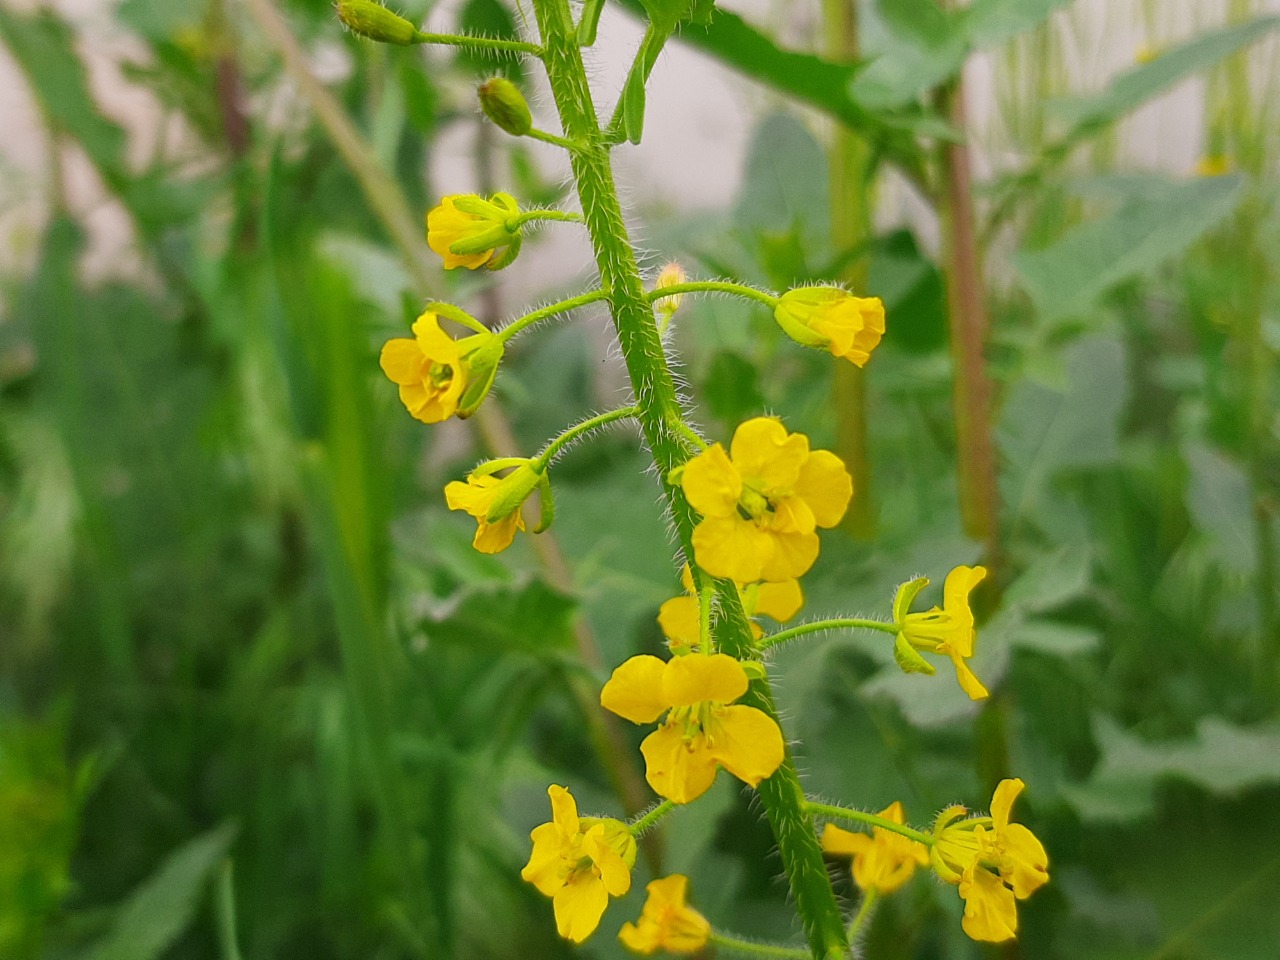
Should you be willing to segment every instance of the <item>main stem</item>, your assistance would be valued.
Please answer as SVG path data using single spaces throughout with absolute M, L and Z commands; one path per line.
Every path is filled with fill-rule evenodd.
M 691 539 L 695 517 L 681 491 L 667 480 L 670 471 L 688 459 L 682 437 L 688 429 L 622 215 L 605 138 L 599 126 L 567 0 L 533 0 L 544 49 L 543 58 L 565 136 L 583 145 L 569 156 L 586 225 L 591 237 L 602 288 L 607 291 L 612 316 L 639 410 L 638 418 L 658 471 L 671 514 L 687 557 L 693 558 Z M 837 960 L 848 952 L 844 927 L 793 763 L 789 754 L 778 771 L 757 789 L 769 819 L 813 955 L 824 960 Z M 741 657 L 753 656 L 750 627 L 731 583 L 718 582 L 722 615 L 717 625 L 717 637 L 724 652 Z M 767 679 L 754 680 L 742 701 L 778 720 Z

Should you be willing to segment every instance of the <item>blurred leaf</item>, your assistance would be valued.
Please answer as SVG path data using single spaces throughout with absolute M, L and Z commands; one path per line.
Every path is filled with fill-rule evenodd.
M 939 348 L 947 341 L 948 332 L 942 275 L 933 262 L 921 253 L 914 234 L 905 228 L 877 239 L 871 251 L 867 289 L 883 299 L 889 321 L 886 325 L 886 342 L 893 343 L 913 352 L 925 352 Z
M 1091 582 L 1091 551 L 1085 545 L 1064 545 L 1054 552 L 1038 558 L 1007 588 L 1003 600 L 1006 607 L 1018 607 L 1027 612 L 1040 612 L 1051 609 L 1077 597 L 1087 590 Z
M 1215 558 L 1227 568 L 1247 575 L 1257 568 L 1258 549 L 1253 520 L 1253 499 L 1249 477 L 1241 467 L 1202 444 L 1191 444 L 1185 453 L 1190 476 L 1187 503 L 1197 525 L 1213 543 Z
M 1020 623 L 1010 633 L 1010 642 L 1018 647 L 1051 656 L 1067 658 L 1090 653 L 1097 649 L 1101 640 L 1099 632 L 1095 629 L 1041 620 L 1028 620 Z
M 1043 317 L 1049 321 L 1086 314 L 1107 291 L 1126 279 L 1146 273 L 1187 248 L 1235 208 L 1243 196 L 1243 180 L 1236 175 L 1178 182 L 1150 180 L 1125 192 L 1118 207 L 1111 214 L 1072 229 L 1047 249 L 1019 252 L 1013 261 L 1024 285 Z
M 92 960 L 156 960 L 164 954 L 190 924 L 214 869 L 225 856 L 238 830 L 233 824 L 226 824 L 191 841 L 170 855 L 157 871 L 135 890 L 116 916 L 111 933 L 92 954 Z
M 803 251 L 819 251 L 825 255 L 830 247 L 829 195 L 826 158 L 822 147 L 803 124 L 790 113 L 773 113 L 760 123 L 751 141 L 743 181 L 734 210 L 734 224 L 740 231 L 759 237 L 782 237 L 795 230 Z
M 520 40 L 511 12 L 501 0 L 468 0 L 459 15 L 459 28 L 464 34 L 502 40 Z M 463 47 L 457 50 L 457 64 L 482 78 L 500 74 L 517 83 L 524 76 L 519 60 L 508 55 L 481 49 Z M 415 69 L 422 70 L 419 64 Z
M 866 41 L 870 64 L 853 80 L 850 90 L 856 100 L 870 109 L 889 110 L 916 102 L 923 94 L 944 82 L 958 71 L 969 52 L 963 17 L 947 12 L 933 0 L 877 0 L 873 8 L 878 17 L 869 17 Z
M 460 644 L 472 649 L 487 649 L 496 652 L 522 652 L 545 656 L 566 651 L 572 647 L 572 622 L 577 603 L 571 598 L 536 579 L 521 586 L 512 588 L 495 586 L 464 591 L 456 606 L 440 617 L 423 624 L 426 634 L 434 642 Z
M 765 403 L 764 398 L 759 389 L 757 367 L 734 351 L 722 350 L 716 353 L 712 359 L 702 384 L 702 396 L 709 410 L 718 418 L 730 424 L 735 424 L 762 409 Z
M 117 9 L 117 16 L 120 21 L 147 39 L 154 42 L 174 39 L 184 32 L 196 34 L 205 22 L 207 0 L 192 0 L 182 3 L 174 3 L 167 0 L 122 0 Z
M 994 46 L 1045 21 L 1055 10 L 1066 5 L 1072 0 L 974 0 L 965 11 L 965 29 L 972 43 L 977 47 Z
M 1280 16 L 1265 16 L 1200 36 L 1181 46 L 1165 51 L 1149 62 L 1140 65 L 1117 77 L 1107 90 L 1095 96 L 1062 101 L 1058 105 L 1058 113 L 1073 127 L 1069 139 L 1111 122 L 1127 114 L 1191 74 L 1211 67 L 1280 26 Z

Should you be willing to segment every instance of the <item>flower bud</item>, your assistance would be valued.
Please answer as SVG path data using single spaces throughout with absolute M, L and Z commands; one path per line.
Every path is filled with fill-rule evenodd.
M 865 364 L 884 333 L 884 308 L 881 299 L 856 297 L 837 287 L 797 287 L 784 293 L 775 306 L 774 317 L 787 335 L 803 345 L 826 349 L 834 356 L 846 359 L 860 367 Z
M 336 6 L 337 14 L 342 23 L 355 34 L 375 41 L 406 46 L 412 44 L 418 32 L 412 23 L 372 0 L 338 0 Z
M 444 196 L 440 204 L 426 214 L 428 246 L 442 257 L 446 270 L 461 266 L 474 270 L 482 266 L 497 270 L 510 263 L 518 252 L 521 235 L 518 226 L 513 229 L 508 226 L 519 213 L 519 206 L 514 197 L 504 193 L 499 193 L 488 199 L 473 194 Z
M 479 85 L 478 96 L 481 107 L 485 115 L 502 130 L 514 136 L 524 136 L 532 127 L 532 117 L 527 102 L 514 83 L 502 77 L 494 77 Z
M 684 283 L 686 279 L 685 271 L 678 262 L 672 261 L 663 266 L 655 282 L 655 289 L 658 290 Z M 662 297 L 656 300 L 656 305 L 659 312 L 667 321 L 680 307 L 684 298 L 684 294 L 676 294 L 668 297 Z
M 504 353 L 505 344 L 501 338 L 492 334 L 477 334 L 461 341 L 459 345 L 460 353 L 465 361 L 468 375 L 467 383 L 458 401 L 456 415 L 461 419 L 465 419 L 474 413 L 487 396 L 494 382 L 499 365 Z

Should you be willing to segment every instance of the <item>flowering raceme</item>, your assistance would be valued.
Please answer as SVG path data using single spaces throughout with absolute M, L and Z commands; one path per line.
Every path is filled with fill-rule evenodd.
M 969 602 L 969 596 L 974 587 L 985 578 L 987 571 L 984 567 L 958 566 L 949 573 L 944 584 L 944 608 L 934 607 L 923 613 L 908 613 L 910 606 L 915 597 L 930 581 L 926 578 L 917 578 L 900 586 L 894 599 L 893 616 L 899 630 L 895 644 L 895 658 L 903 671 L 933 674 L 936 669 L 921 657 L 918 651 L 945 654 L 952 660 L 960 686 L 971 699 L 978 700 L 988 697 L 988 691 L 968 666 L 966 660 L 973 655 L 975 639 L 974 618 Z
M 519 228 L 509 229 L 508 223 L 520 214 L 518 204 L 514 197 L 504 193 L 498 193 L 488 200 L 476 195 L 452 195 L 443 197 L 441 203 L 427 214 L 427 245 L 441 257 L 445 268 L 452 269 L 461 266 L 473 270 L 483 266 L 494 271 L 508 265 L 518 253 L 521 239 Z
M 619 933 L 619 938 L 628 949 L 647 956 L 659 950 L 675 954 L 692 954 L 701 951 L 710 938 L 711 928 L 707 919 L 686 904 L 688 878 L 677 874 L 649 882 L 646 887 L 648 895 L 637 924 L 625 923 Z
M 702 795 L 712 784 L 719 766 L 754 787 L 774 773 L 784 758 L 784 743 L 776 721 L 756 708 L 732 703 L 748 691 L 748 678 L 740 662 L 724 654 L 688 654 L 666 662 L 649 655 L 634 656 L 619 666 L 601 691 L 600 702 L 606 709 L 635 723 L 653 723 L 666 711 L 666 721 L 643 741 L 641 750 L 646 762 L 646 779 L 657 793 L 677 803 L 687 803 Z
M 428 311 L 419 316 L 412 327 L 413 338 L 395 338 L 384 344 L 379 363 L 387 377 L 399 386 L 400 399 L 412 416 L 425 423 L 437 423 L 456 415 L 466 418 L 478 407 L 490 389 L 503 353 L 503 344 L 500 338 L 491 333 L 477 333 L 456 341 L 442 330 L 436 313 Z
M 816 527 L 833 527 L 841 520 L 852 494 L 852 481 L 839 458 L 828 451 L 810 451 L 807 436 L 789 433 L 778 419 L 762 417 L 746 421 L 737 428 L 728 454 L 718 442 L 683 466 L 678 479 L 691 506 L 703 516 L 692 535 L 696 563 L 710 575 L 746 583 L 757 581 L 781 582 L 804 574 L 812 565 L 820 549 Z
M 821 839 L 823 851 L 831 855 L 852 857 L 853 878 L 861 890 L 887 894 L 896 891 L 910 879 L 918 866 L 928 866 L 929 858 L 927 849 L 923 844 L 880 827 L 873 827 L 871 834 L 851 832 L 829 823 L 825 826 Z M 905 824 L 905 813 L 900 802 L 895 801 L 878 815 L 897 824 Z
M 802 345 L 825 348 L 835 357 L 846 359 L 860 367 L 864 366 L 885 332 L 885 313 L 882 301 L 878 297 L 866 298 L 856 297 L 838 287 L 796 287 L 783 294 L 775 307 L 775 318 L 784 331 Z
M 1048 858 L 1042 844 L 1028 828 L 1009 819 L 1013 802 L 1025 786 L 1021 779 L 1005 779 L 998 785 L 992 799 L 990 816 L 965 819 L 966 807 L 951 806 L 938 815 L 933 831 L 936 841 L 930 852 L 931 865 L 942 879 L 957 886 L 966 903 L 962 927 L 975 940 L 999 942 L 1013 938 L 1017 930 L 1016 899 L 1025 899 L 1048 880 Z
M 689 566 L 685 563 L 681 578 L 687 595 L 672 598 L 661 604 L 658 621 L 672 652 L 684 652 L 698 645 L 700 641 L 700 608 Z M 803 593 L 797 578 L 775 583 L 737 584 L 739 595 L 746 617 L 766 616 L 782 624 L 795 616 L 803 606 Z M 753 634 L 757 639 L 763 635 L 763 629 L 753 620 L 751 626 Z
M 620 821 L 606 818 L 579 818 L 574 798 L 566 788 L 553 784 L 548 790 L 552 808 L 552 821 L 538 826 L 531 833 L 533 851 L 520 876 L 552 899 L 558 932 L 564 938 L 581 943 L 597 928 L 610 896 L 623 896 L 630 888 L 630 872 L 636 860 L 636 842 L 626 825 Z

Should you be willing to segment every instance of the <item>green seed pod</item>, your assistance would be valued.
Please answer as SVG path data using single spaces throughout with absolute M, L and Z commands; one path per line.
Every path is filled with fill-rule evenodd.
M 412 23 L 378 3 L 367 0 L 338 0 L 336 7 L 338 17 L 345 26 L 356 34 L 375 41 L 406 46 L 412 44 L 418 32 Z
M 486 116 L 502 130 L 514 136 L 523 136 L 532 128 L 532 116 L 527 103 L 517 87 L 510 81 L 501 77 L 494 77 L 481 84 L 478 89 L 478 95 L 481 107 Z

